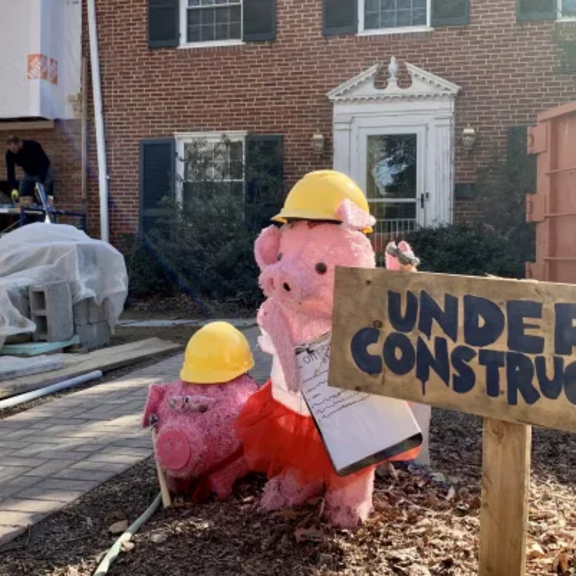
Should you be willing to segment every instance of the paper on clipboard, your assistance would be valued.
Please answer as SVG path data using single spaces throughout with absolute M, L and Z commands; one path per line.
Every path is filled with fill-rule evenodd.
M 334 467 L 338 475 L 345 476 L 419 446 L 422 442 L 421 432 L 410 408 L 406 402 L 380 396 L 335 388 L 328 386 L 328 375 L 330 348 L 330 334 L 326 334 L 313 342 L 297 347 L 296 354 L 302 393 L 321 436 Z

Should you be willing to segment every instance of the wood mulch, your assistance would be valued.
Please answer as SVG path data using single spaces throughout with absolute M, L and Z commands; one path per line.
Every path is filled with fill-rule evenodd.
M 321 500 L 297 510 L 286 510 L 270 516 L 257 512 L 257 504 L 264 479 L 253 476 L 240 483 L 230 501 L 196 506 L 187 504 L 168 510 L 159 510 L 141 530 L 111 568 L 110 576 L 267 575 L 343 575 L 466 576 L 476 574 L 480 501 L 481 419 L 443 410 L 435 410 L 431 432 L 434 475 L 416 473 L 389 467 L 375 485 L 375 512 L 367 524 L 356 531 L 337 531 L 320 522 Z M 118 520 L 134 521 L 159 493 L 153 460 L 146 461 L 98 488 L 64 510 L 42 522 L 0 551 L 0 576 L 90 576 L 115 539 L 107 529 Z M 555 431 L 535 430 L 530 508 L 528 575 L 575 574 L 576 512 L 576 436 Z

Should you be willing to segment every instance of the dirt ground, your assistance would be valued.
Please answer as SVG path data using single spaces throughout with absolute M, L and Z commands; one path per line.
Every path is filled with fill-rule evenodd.
M 227 502 L 159 510 L 139 532 L 108 573 L 112 576 L 198 575 L 202 576 L 265 575 L 294 576 L 340 575 L 469 576 L 477 573 L 481 448 L 481 419 L 463 414 L 435 410 L 431 434 L 434 472 L 444 475 L 435 477 L 395 469 L 376 481 L 375 512 L 367 524 L 356 531 L 337 531 L 319 522 L 321 502 L 273 515 L 263 515 L 256 510 L 264 479 L 252 476 L 239 484 L 233 497 Z M 159 493 L 153 460 L 147 460 L 44 521 L 0 551 L 0 576 L 89 576 L 116 538 L 108 533 L 109 526 L 119 520 L 135 521 Z M 553 431 L 535 430 L 530 508 L 528 575 L 575 574 L 574 547 L 576 540 L 576 436 Z

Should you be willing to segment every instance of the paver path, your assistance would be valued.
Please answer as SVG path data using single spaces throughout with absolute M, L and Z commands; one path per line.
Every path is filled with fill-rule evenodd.
M 0 545 L 10 540 L 49 514 L 61 508 L 116 474 L 120 473 L 152 454 L 150 433 L 141 427 L 141 418 L 149 383 L 176 380 L 181 367 L 183 355 L 177 356 L 127 375 L 115 381 L 98 385 L 57 399 L 0 421 Z M 270 358 L 255 348 L 258 328 L 251 328 L 245 332 L 250 341 L 256 357 L 256 365 L 253 376 L 262 383 L 270 372 Z

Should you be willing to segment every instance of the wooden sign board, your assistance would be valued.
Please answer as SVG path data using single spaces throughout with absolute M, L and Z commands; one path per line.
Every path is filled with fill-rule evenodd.
M 576 433 L 576 286 L 559 284 L 422 273 L 406 273 L 381 270 L 350 269 L 338 268 L 336 275 L 335 299 L 330 369 L 330 386 L 367 392 L 461 411 L 515 423 L 532 424 Z
M 484 416 L 483 455 L 479 566 L 479 576 L 525 576 L 531 441 L 531 424 L 576 432 L 576 286 L 557 284 L 435 274 L 337 268 L 334 312 L 328 385 L 337 388 L 350 389 L 447 408 Z

